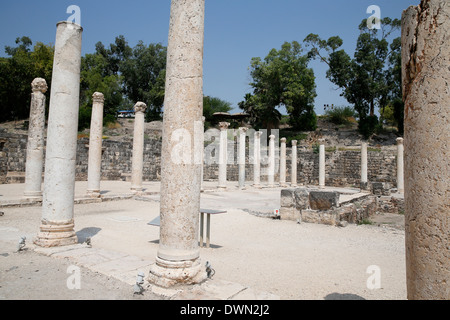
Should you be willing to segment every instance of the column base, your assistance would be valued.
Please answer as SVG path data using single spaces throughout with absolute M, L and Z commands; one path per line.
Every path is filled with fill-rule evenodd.
M 151 266 L 149 275 L 147 281 L 157 286 L 164 288 L 170 288 L 179 285 L 192 285 L 201 283 L 207 279 L 206 266 L 201 265 L 200 259 L 185 261 L 169 261 L 157 257 L 155 264 Z
M 42 200 L 43 198 L 43 193 L 39 191 L 25 191 L 24 194 L 24 198 L 32 200 Z
M 87 196 L 91 198 L 100 198 L 101 196 L 100 190 L 87 190 Z
M 37 238 L 33 241 L 35 245 L 46 248 L 66 246 L 73 245 L 78 243 L 78 239 L 76 234 L 74 230 L 74 224 L 73 220 L 66 222 L 51 222 L 43 219 Z

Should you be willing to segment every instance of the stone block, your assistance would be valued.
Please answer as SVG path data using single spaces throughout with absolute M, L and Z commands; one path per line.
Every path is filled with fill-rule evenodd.
M 321 191 L 311 191 L 309 194 L 309 205 L 312 210 L 318 210 L 323 211 L 332 209 L 333 207 L 337 207 L 339 202 L 339 193 L 335 192 Z
M 328 211 L 310 210 L 302 210 L 301 222 L 320 224 L 335 226 L 340 222 L 339 214 L 333 210 Z

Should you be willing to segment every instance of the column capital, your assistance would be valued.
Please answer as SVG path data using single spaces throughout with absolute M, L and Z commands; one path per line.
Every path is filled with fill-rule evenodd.
M 259 131 L 256 131 L 255 133 L 255 137 L 260 138 L 262 136 L 263 132 Z
M 398 145 L 402 145 L 404 143 L 404 139 L 400 137 L 401 138 L 397 138 L 396 140 Z
M 93 103 L 104 103 L 104 94 L 99 92 L 95 92 L 92 97 L 93 99 Z
M 141 102 L 137 102 L 134 107 L 134 109 L 133 107 L 135 113 L 139 113 L 140 112 L 145 113 L 146 109 L 147 109 L 147 105 L 145 103 Z
M 275 135 L 270 135 L 269 138 L 271 140 L 275 140 L 276 136 L 275 138 Z
M 246 133 L 248 130 L 248 128 L 244 127 L 240 127 L 239 129 L 239 133 L 242 134 L 246 134 Z
M 286 138 L 282 138 L 280 139 L 281 143 L 286 143 L 287 141 L 287 139 Z
M 33 93 L 34 92 L 39 92 L 46 93 L 48 89 L 48 87 L 45 79 L 41 78 L 35 78 L 31 84 Z
M 223 131 L 228 129 L 230 125 L 230 123 L 226 122 L 220 122 L 219 125 L 220 130 Z
M 296 140 L 292 140 L 291 142 L 292 146 L 297 146 L 298 141 Z
M 320 145 L 324 145 L 325 143 L 325 139 L 324 138 L 320 138 L 318 141 Z

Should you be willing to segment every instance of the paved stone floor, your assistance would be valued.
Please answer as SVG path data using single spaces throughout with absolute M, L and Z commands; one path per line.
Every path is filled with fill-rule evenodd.
M 404 231 L 386 227 L 349 225 L 345 228 L 308 224 L 301 224 L 267 218 L 275 209 L 279 209 L 281 188 L 270 188 L 238 190 L 237 183 L 230 182 L 227 191 L 217 191 L 217 182 L 205 182 L 201 202 L 202 208 L 226 210 L 226 214 L 211 217 L 211 248 L 201 248 L 201 258 L 204 263 L 210 262 L 215 272 L 214 276 L 202 285 L 176 290 L 161 290 L 146 283 L 146 299 L 173 299 L 182 300 L 207 299 L 269 300 L 338 299 L 406 299 L 404 251 Z M 15 285 L 5 271 L 15 268 L 7 262 L 21 255 L 14 252 L 21 237 L 26 236 L 28 253 L 38 254 L 42 257 L 50 258 L 47 263 L 58 263 L 62 261 L 79 266 L 90 272 L 118 282 L 117 288 L 125 285 L 124 295 L 108 296 L 106 292 L 115 290 L 100 290 L 102 282 L 95 288 L 89 290 L 103 292 L 105 299 L 132 299 L 133 295 L 127 296 L 127 287 L 132 291 L 138 272 L 147 273 L 157 254 L 159 239 L 159 228 L 147 224 L 159 216 L 159 182 L 144 182 L 145 193 L 139 196 L 132 196 L 129 182 L 102 181 L 102 199 L 94 201 L 85 197 L 87 182 L 76 182 L 75 226 L 80 244 L 70 247 L 47 249 L 37 248 L 31 243 L 40 226 L 41 209 L 39 203 L 30 203 L 21 199 L 24 185 L 0 185 L 0 211 L 5 213 L 0 218 L 0 267 L 3 271 L 3 279 L 9 279 L 9 285 Z M 373 275 L 367 270 L 374 265 L 380 269 L 381 286 L 373 289 L 368 283 Z M 4 281 L 0 281 L 0 299 L 21 298 L 19 293 L 12 295 Z M 42 296 L 42 290 L 29 288 L 26 297 L 37 300 Z M 357 195 L 360 190 L 332 188 L 345 192 L 348 197 Z M 61 279 L 68 279 L 67 270 L 59 267 Z M 83 299 L 82 295 L 74 295 L 73 299 Z M 85 242 L 88 238 L 92 241 L 89 247 Z M 62 299 L 72 299 L 69 294 Z

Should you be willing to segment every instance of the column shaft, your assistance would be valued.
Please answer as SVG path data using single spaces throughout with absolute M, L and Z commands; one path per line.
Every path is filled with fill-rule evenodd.
M 397 141 L 397 192 L 403 194 L 404 192 L 404 151 L 403 138 L 398 138 Z
M 142 102 L 137 102 L 134 107 L 135 115 L 133 146 L 132 176 L 132 181 L 131 190 L 134 192 L 141 192 L 143 189 L 143 162 L 145 130 L 145 113 L 147 106 Z
M 254 133 L 254 187 L 258 188 L 260 187 L 261 171 L 261 138 L 262 132 L 259 131 Z
M 286 142 L 286 138 L 282 138 L 281 140 L 280 155 L 280 184 L 282 187 L 286 187 Z
M 45 80 L 41 78 L 36 78 L 32 83 L 32 91 L 30 111 L 29 125 L 27 147 L 26 166 L 25 185 L 24 196 L 27 198 L 33 198 L 42 199 L 42 177 L 44 160 L 45 110 L 46 97 L 44 95 L 48 88 Z
M 319 188 L 325 188 L 325 158 L 326 160 L 325 153 L 325 146 L 323 141 L 321 141 L 319 149 Z
M 248 129 L 246 128 L 239 128 L 239 159 L 238 157 L 239 165 L 239 187 L 240 189 L 244 189 L 245 187 L 246 173 L 246 133 Z
M 77 239 L 74 229 L 74 197 L 77 143 L 79 108 L 80 81 L 82 29 L 79 25 L 68 22 L 59 22 L 57 26 L 49 113 L 45 167 L 45 176 L 42 211 L 42 221 L 41 230 L 35 242 L 39 246 L 61 246 L 76 243 Z
M 228 128 L 231 123 L 224 122 L 220 122 L 220 143 L 219 166 L 219 188 L 223 189 L 227 189 L 227 177 L 228 155 Z
M 89 146 L 88 169 L 88 179 L 87 194 L 92 197 L 96 198 L 100 197 L 101 166 L 102 160 L 102 149 L 103 127 L 104 94 L 97 92 L 93 94 L 93 104 L 91 121 Z
M 274 187 L 275 185 L 274 181 L 275 171 L 275 135 L 270 135 L 269 138 L 269 158 L 268 177 L 268 186 L 270 187 Z
M 367 143 L 362 143 L 361 150 L 361 182 L 360 187 L 362 190 L 366 190 L 368 186 L 368 147 Z
M 297 184 L 297 142 L 298 141 L 294 140 L 290 143 L 292 143 L 292 153 L 291 158 L 292 156 L 291 165 L 291 186 L 296 188 Z

